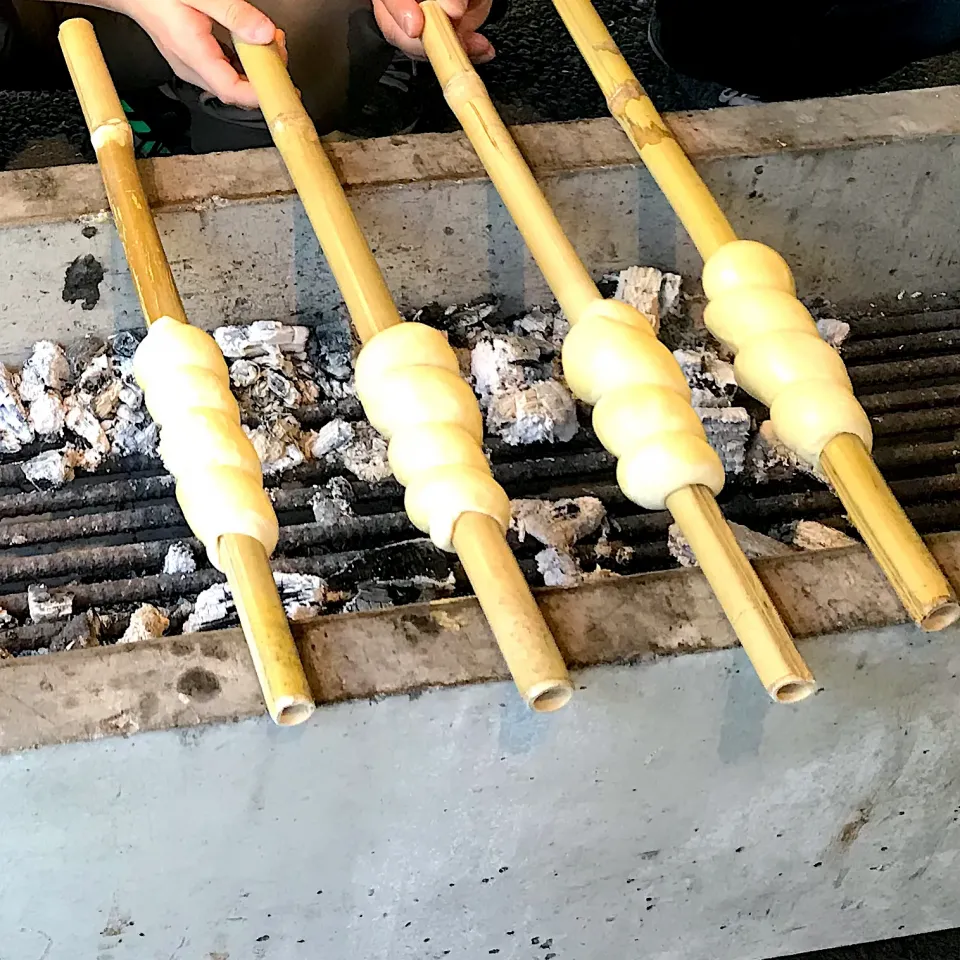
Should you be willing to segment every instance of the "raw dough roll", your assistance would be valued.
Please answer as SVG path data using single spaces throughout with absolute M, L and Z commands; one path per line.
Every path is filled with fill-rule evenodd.
M 161 428 L 159 450 L 163 461 L 177 481 L 176 494 L 189 526 L 205 546 L 212 564 L 220 571 L 219 540 L 225 534 L 243 534 L 260 541 L 269 557 L 278 540 L 278 523 L 271 503 L 263 488 L 260 460 L 241 426 L 239 408 L 230 390 L 229 373 L 221 352 L 213 338 L 197 328 L 163 316 L 151 325 L 147 336 L 138 349 L 134 361 L 135 377 L 143 390 L 148 411 Z
M 723 245 L 705 264 L 702 283 L 709 302 L 703 317 L 710 330 L 736 353 L 735 370 L 739 385 L 770 407 L 773 427 L 781 441 L 816 468 L 825 445 L 841 433 L 859 436 L 868 450 L 872 447 L 872 432 L 868 418 L 856 400 L 845 367 L 838 353 L 821 339 L 812 316 L 796 297 L 793 277 L 785 261 L 774 250 L 754 241 L 738 240 Z
M 690 389 L 672 354 L 654 335 L 649 321 L 638 311 L 621 301 L 596 300 L 583 313 L 564 340 L 562 355 L 565 379 L 576 396 L 594 406 L 593 423 L 599 440 L 618 459 L 617 480 L 628 498 L 647 509 L 664 509 L 666 498 L 679 489 L 693 485 L 705 485 L 717 495 L 725 482 L 721 461 L 707 441 L 700 419 L 690 405 Z
M 492 517 L 505 532 L 510 522 L 510 500 L 495 481 L 482 449 L 483 423 L 478 403 L 467 383 L 461 378 L 456 355 L 440 331 L 419 323 L 405 322 L 382 331 L 362 348 L 356 364 L 356 391 L 371 424 L 389 439 L 389 460 L 397 480 L 406 487 L 405 504 L 410 520 L 442 549 L 453 552 L 453 528 L 464 513 L 477 513 Z

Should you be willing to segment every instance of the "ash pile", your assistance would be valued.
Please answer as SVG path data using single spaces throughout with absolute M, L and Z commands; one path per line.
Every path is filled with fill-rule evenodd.
M 158 435 L 133 374 L 133 356 L 142 335 L 124 331 L 105 341 L 86 340 L 70 349 L 41 340 L 19 372 L 0 366 L 0 470 L 16 507 L 0 499 L 0 572 L 0 654 L 35 654 L 237 625 L 231 593 L 185 528 L 157 452 Z M 386 442 L 363 419 L 353 383 L 355 345 L 344 322 L 317 328 L 262 321 L 216 329 L 246 431 L 258 454 L 282 526 L 274 574 L 289 618 L 298 622 L 328 613 L 366 611 L 461 594 L 469 589 L 455 558 L 441 553 L 412 528 L 402 511 L 402 491 L 390 475 Z M 408 317 L 444 330 L 481 405 L 493 471 L 514 501 L 509 538 L 532 585 L 559 586 L 693 562 L 688 548 L 666 514 L 645 514 L 626 500 L 615 484 L 613 459 L 601 449 L 590 427 L 590 410 L 574 399 L 561 376 L 561 346 L 569 324 L 555 306 L 506 317 L 494 301 L 452 307 L 426 306 Z M 737 390 L 730 359 L 697 321 L 699 305 L 682 294 L 680 276 L 636 266 L 604 280 L 605 291 L 639 308 L 673 351 L 692 388 L 694 405 L 737 493 L 809 477 Z M 852 543 L 837 527 L 809 521 L 734 527 L 748 555 L 755 557 Z M 837 345 L 849 328 L 827 317 L 821 331 Z M 113 501 L 94 481 L 126 485 Z

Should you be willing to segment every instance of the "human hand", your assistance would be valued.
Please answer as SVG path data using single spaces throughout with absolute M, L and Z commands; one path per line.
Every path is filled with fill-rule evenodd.
M 214 35 L 215 26 L 219 25 L 245 42 L 255 44 L 266 44 L 277 39 L 284 54 L 283 35 L 268 17 L 245 0 L 117 0 L 109 3 L 110 8 L 132 17 L 151 38 L 177 75 L 182 79 L 206 90 L 225 103 L 250 108 L 258 107 L 258 100 L 253 87 L 239 71 Z
M 412 58 L 425 59 L 425 54 L 420 38 L 424 25 L 424 17 L 417 0 L 373 0 L 373 7 L 377 22 L 387 41 Z M 490 12 L 493 0 L 439 0 L 440 5 L 451 19 L 461 42 L 473 63 L 486 63 L 495 57 L 494 47 L 487 38 L 476 32 L 484 23 Z

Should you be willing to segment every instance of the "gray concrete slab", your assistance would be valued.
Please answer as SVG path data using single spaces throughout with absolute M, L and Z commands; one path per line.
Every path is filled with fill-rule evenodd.
M 510 958 L 646 957 L 655 960 L 748 960 L 940 927 L 959 920 L 956 864 L 960 846 L 955 780 L 960 754 L 960 714 L 956 711 L 959 631 L 919 639 L 910 627 L 809 640 L 803 653 L 831 682 L 813 701 L 793 709 L 775 705 L 758 689 L 739 649 L 666 659 L 644 668 L 598 667 L 579 673 L 580 695 L 572 710 L 548 718 L 527 713 L 505 683 L 464 687 L 329 707 L 305 727 L 280 731 L 264 719 L 50 748 L 0 758 L 5 827 L 0 833 L 0 931 L 7 960 L 222 958 Z

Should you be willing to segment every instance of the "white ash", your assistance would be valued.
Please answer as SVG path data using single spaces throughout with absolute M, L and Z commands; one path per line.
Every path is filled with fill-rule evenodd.
M 512 330 L 515 335 L 532 337 L 550 345 L 555 353 L 559 353 L 562 343 L 570 328 L 569 322 L 560 310 L 547 311 L 539 307 L 535 307 L 522 317 L 514 321 Z
M 57 392 L 50 391 L 44 393 L 29 404 L 29 423 L 35 434 L 39 437 L 59 437 L 64 432 L 66 411 L 61 397 Z
M 158 456 L 159 428 L 153 421 L 146 422 L 142 427 L 129 420 L 118 418 L 113 427 L 112 436 L 111 454 L 115 456 L 121 456 L 137 454 L 153 457 Z
M 126 409 L 132 412 L 138 412 L 142 410 L 144 405 L 144 395 L 142 389 L 136 384 L 124 383 L 119 393 L 120 409 Z
M 545 343 L 530 337 L 510 336 L 490 336 L 481 338 L 472 350 L 471 367 L 475 390 L 483 407 L 487 407 L 494 398 L 532 383 L 546 379 L 552 374 L 552 363 L 543 361 Z
M 170 623 L 169 617 L 160 609 L 150 604 L 143 604 L 132 614 L 128 625 L 122 636 L 116 642 L 120 644 L 136 643 L 161 638 L 169 627 Z
M 577 585 L 583 578 L 583 573 L 575 558 L 567 551 L 551 546 L 539 552 L 535 558 L 538 570 L 542 576 L 545 586 L 562 587 L 569 587 Z
M 709 443 L 720 457 L 726 475 L 740 475 L 744 471 L 747 447 L 750 441 L 752 421 L 747 409 L 740 407 L 708 407 L 695 410 L 701 420 Z
M 28 421 L 27 414 L 21 401 L 17 389 L 17 376 L 0 362 L 0 453 L 18 453 L 24 445 L 34 441 L 34 433 Z
M 575 436 L 579 428 L 576 404 L 570 391 L 561 383 L 553 379 L 537 382 L 525 387 L 495 396 L 489 404 L 486 420 L 488 432 L 499 437 L 512 446 L 546 442 L 567 442 Z
M 44 585 L 29 585 L 27 592 L 28 596 L 28 607 L 31 620 L 35 623 L 63 619 L 71 616 L 73 611 L 73 595 L 64 590 L 51 591 Z
M 170 545 L 165 557 L 162 570 L 163 574 L 170 575 L 184 575 L 194 573 L 197 569 L 197 564 L 189 544 L 179 541 Z
M 414 312 L 411 319 L 440 329 L 447 333 L 453 347 L 473 347 L 479 337 L 488 331 L 490 327 L 495 325 L 493 319 L 499 307 L 495 301 L 483 300 L 465 304 L 442 307 L 436 303 L 428 305 Z
M 48 389 L 62 391 L 71 381 L 71 368 L 65 352 L 60 345 L 48 340 L 43 340 L 36 343 L 30 356 L 21 369 L 20 395 L 22 400 L 28 402 L 38 399 Z
M 798 549 L 806 551 L 840 548 L 857 545 L 857 541 L 841 531 L 815 521 L 801 520 L 790 525 L 785 537 L 786 542 Z
M 58 487 L 74 479 L 75 473 L 75 467 L 81 463 L 83 458 L 82 454 L 74 448 L 68 446 L 60 450 L 45 451 L 33 458 L 22 463 L 21 468 L 26 479 L 34 484 L 45 483 L 53 487 Z
M 4 608 L 0 607 L 0 630 L 4 630 L 12 628 L 18 625 L 17 619 Z
M 84 392 L 92 393 L 99 389 L 113 374 L 111 359 L 106 352 L 101 352 L 92 358 L 80 374 L 77 381 L 77 389 Z
M 356 438 L 353 427 L 348 421 L 338 418 L 326 422 L 318 431 L 308 435 L 305 444 L 310 456 L 314 459 L 320 460 L 327 456 L 340 450 Z
M 793 548 L 778 540 L 755 531 L 741 524 L 730 522 L 729 525 L 738 544 L 748 559 L 767 558 L 788 555 L 796 552 Z M 668 529 L 667 545 L 669 553 L 684 567 L 698 566 L 697 561 L 689 544 L 675 522 Z
M 532 499 L 516 499 L 511 502 L 512 513 L 511 526 L 522 543 L 528 535 L 545 545 L 565 549 L 597 531 L 606 518 L 606 510 L 601 501 L 594 497 L 585 496 L 572 499 L 562 499 L 555 501 Z
M 816 322 L 818 331 L 822 339 L 835 349 L 839 349 L 849 335 L 850 331 L 850 324 L 835 318 L 820 318 Z
M 285 472 L 304 462 L 305 456 L 299 445 L 300 431 L 297 421 L 287 415 L 263 426 L 252 428 L 244 425 L 244 429 L 252 444 L 261 462 L 263 474 L 267 476 Z
M 261 374 L 261 369 L 256 363 L 250 360 L 242 359 L 238 359 L 230 365 L 229 370 L 231 384 L 236 387 L 241 388 L 251 387 L 259 378 Z
M 309 574 L 274 572 L 273 576 L 288 620 L 301 621 L 313 618 L 321 614 L 327 600 L 326 584 L 320 577 Z M 236 616 L 236 608 L 230 587 L 227 583 L 217 583 L 202 591 L 197 597 L 193 610 L 183 625 L 183 633 L 197 632 Z
M 98 455 L 101 459 L 109 452 L 110 442 L 97 416 L 82 394 L 74 394 L 66 398 L 65 403 L 66 414 L 65 419 L 66 428 L 86 442 L 93 454 Z
M 281 401 L 284 406 L 291 408 L 299 406 L 302 400 L 301 393 L 291 380 L 278 371 L 267 369 L 264 378 L 267 390 Z
M 371 426 L 365 422 L 359 422 L 353 425 L 353 437 L 350 442 L 338 450 L 336 455 L 346 469 L 359 479 L 370 482 L 382 481 L 390 477 L 392 472 L 387 459 L 388 446 L 386 440 Z
M 247 358 L 265 356 L 268 347 L 274 347 L 285 353 L 305 353 L 309 332 L 308 327 L 284 324 L 278 321 L 257 321 L 249 325 L 239 326 L 225 326 L 215 329 L 213 336 L 226 358 Z
M 761 424 L 756 435 L 748 448 L 745 461 L 744 474 L 756 483 L 778 482 L 791 479 L 800 473 L 816 477 L 813 467 L 783 444 L 776 435 L 771 421 L 767 420 Z
M 120 403 L 120 395 L 124 387 L 122 380 L 114 379 L 107 383 L 96 395 L 91 405 L 92 411 L 100 421 L 113 417 Z

